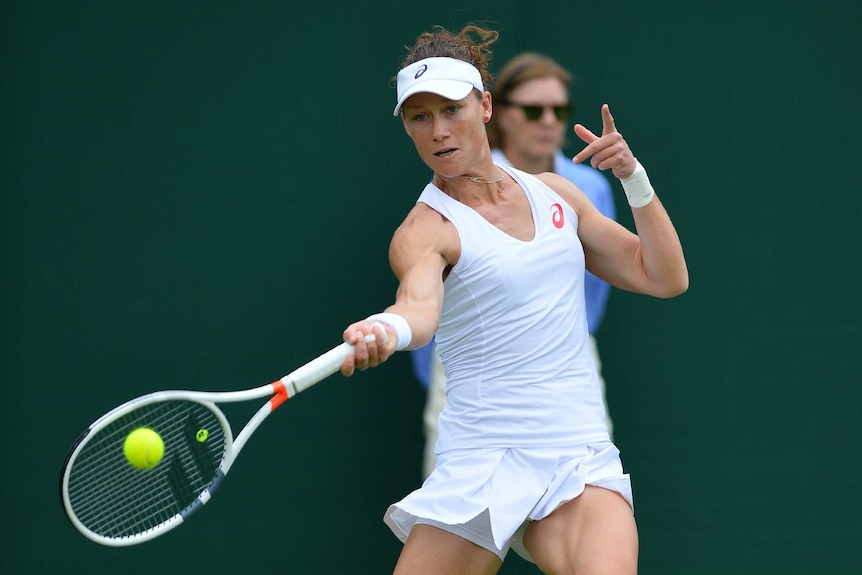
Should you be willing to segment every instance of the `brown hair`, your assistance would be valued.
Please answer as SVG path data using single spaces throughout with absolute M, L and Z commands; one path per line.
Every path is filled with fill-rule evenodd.
M 496 81 L 491 89 L 494 99 L 494 104 L 499 106 L 504 104 L 513 90 L 525 82 L 540 78 L 554 77 L 560 80 L 567 88 L 573 79 L 571 73 L 550 57 L 534 52 L 525 52 L 509 60 L 498 73 Z M 486 126 L 490 144 L 492 148 L 503 148 L 503 136 L 492 115 L 491 119 Z
M 493 55 L 489 48 L 499 37 L 499 33 L 495 30 L 487 29 L 475 24 L 467 24 L 458 34 L 453 33 L 438 25 L 433 27 L 432 31 L 425 32 L 419 35 L 414 42 L 413 46 L 404 46 L 408 51 L 407 55 L 402 61 L 399 69 L 421 60 L 433 57 L 447 57 L 461 60 L 469 63 L 479 70 L 484 85 L 489 86 L 494 79 L 489 69 L 489 64 L 492 59 Z

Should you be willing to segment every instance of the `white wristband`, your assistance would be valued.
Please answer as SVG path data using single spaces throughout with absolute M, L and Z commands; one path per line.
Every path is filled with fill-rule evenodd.
M 396 350 L 403 350 L 412 342 L 412 331 L 407 321 L 400 315 L 393 313 L 379 313 L 368 317 L 367 321 L 382 323 L 391 328 L 396 332 L 397 342 Z
M 625 179 L 620 180 L 630 206 L 634 208 L 639 208 L 648 204 L 654 196 L 654 192 L 644 167 L 637 161 L 636 167 L 632 175 Z

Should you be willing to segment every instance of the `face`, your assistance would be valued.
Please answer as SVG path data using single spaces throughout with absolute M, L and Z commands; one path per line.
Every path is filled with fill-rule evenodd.
M 561 121 L 556 117 L 552 107 L 569 105 L 569 99 L 567 89 L 564 83 L 555 77 L 533 79 L 522 83 L 509 93 L 506 99 L 506 105 L 499 106 L 494 110 L 498 127 L 503 137 L 503 153 L 512 156 L 540 159 L 552 157 L 555 150 L 563 145 L 567 121 Z M 532 121 L 528 119 L 524 109 L 519 106 L 537 106 L 543 108 L 538 119 Z
M 431 93 L 418 93 L 407 99 L 402 108 L 402 120 L 406 131 L 413 141 L 422 160 L 436 173 L 448 178 L 453 178 L 469 173 L 482 157 L 489 158 L 487 137 L 484 126 L 485 119 L 491 116 L 491 95 L 486 90 L 481 99 L 476 97 L 476 92 L 472 91 L 463 100 L 452 101 Z

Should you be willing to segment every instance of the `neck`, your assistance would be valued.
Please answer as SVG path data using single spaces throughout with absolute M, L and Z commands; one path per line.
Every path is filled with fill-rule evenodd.
M 498 167 L 494 166 L 494 170 L 495 174 L 478 176 L 467 176 L 447 177 L 440 175 L 442 174 L 435 173 L 435 177 L 445 181 L 455 182 L 468 180 L 473 183 L 480 184 L 492 184 L 500 182 L 503 180 L 503 173 Z

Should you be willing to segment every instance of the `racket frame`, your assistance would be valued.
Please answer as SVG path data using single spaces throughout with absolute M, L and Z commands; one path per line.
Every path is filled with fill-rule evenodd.
M 62 467 L 60 489 L 61 500 L 67 517 L 76 529 L 90 540 L 101 545 L 117 547 L 128 546 L 145 542 L 165 533 L 180 525 L 211 499 L 213 493 L 221 483 L 248 440 L 268 415 L 288 399 L 336 372 L 349 354 L 353 352 L 354 346 L 345 342 L 272 383 L 244 390 L 219 392 L 209 391 L 167 390 L 153 392 L 130 400 L 105 413 L 86 429 L 72 445 Z M 118 537 L 110 537 L 94 532 L 79 519 L 73 510 L 69 490 L 69 479 L 76 459 L 88 442 L 107 426 L 132 411 L 148 405 L 166 401 L 189 401 L 203 405 L 218 418 L 224 433 L 224 453 L 214 476 L 194 500 L 180 511 L 165 521 L 140 533 Z M 229 421 L 218 405 L 243 402 L 268 396 L 268 400 L 251 416 L 239 433 L 234 437 Z M 374 335 L 368 335 L 366 341 L 374 341 Z

